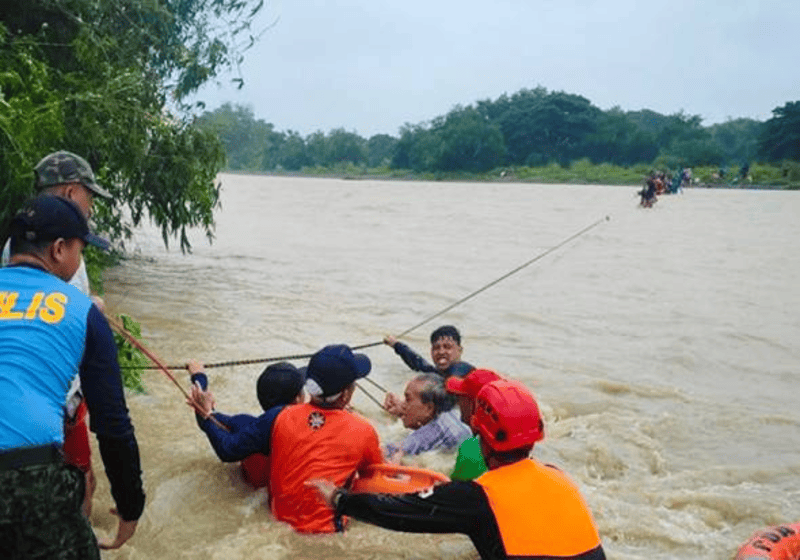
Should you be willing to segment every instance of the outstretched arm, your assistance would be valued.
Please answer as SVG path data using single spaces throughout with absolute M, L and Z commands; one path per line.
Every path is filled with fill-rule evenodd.
M 396 342 L 392 345 L 396 354 L 399 355 L 406 365 L 414 371 L 436 373 L 437 371 L 435 367 L 424 359 L 407 345 L 399 341 L 394 341 Z
M 209 413 L 208 417 L 198 420 L 200 428 L 204 431 L 212 447 L 219 458 L 224 462 L 232 462 L 242 460 L 255 453 L 269 454 L 271 430 L 275 418 L 284 406 L 278 406 L 270 409 L 258 417 L 250 417 L 246 415 L 226 416 L 219 413 Z M 232 425 L 233 429 L 229 431 L 220 427 L 212 419 L 220 420 L 227 425 Z M 200 389 L 193 387 L 193 393 Z

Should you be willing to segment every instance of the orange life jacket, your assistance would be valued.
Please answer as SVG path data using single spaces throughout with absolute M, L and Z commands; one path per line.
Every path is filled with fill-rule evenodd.
M 594 550 L 601 546 L 599 535 L 590 511 L 577 487 L 567 475 L 552 467 L 546 466 L 533 460 L 527 459 L 486 472 L 475 481 L 483 487 L 495 516 L 506 552 L 509 557 L 554 557 L 573 558 Z

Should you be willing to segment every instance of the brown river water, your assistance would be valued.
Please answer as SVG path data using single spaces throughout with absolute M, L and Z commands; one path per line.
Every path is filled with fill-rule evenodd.
M 634 187 L 399 182 L 222 175 L 222 203 L 213 244 L 194 231 L 192 255 L 165 249 L 155 228 L 141 228 L 127 247 L 132 258 L 106 273 L 106 301 L 110 311 L 129 314 L 141 323 L 149 348 L 168 364 L 181 364 L 190 358 L 219 362 L 311 353 L 327 343 L 367 344 L 406 330 L 605 217 L 610 219 L 407 335 L 404 340 L 427 356 L 431 329 L 450 322 L 462 330 L 465 360 L 523 381 L 536 393 L 546 419 L 547 438 L 535 447 L 534 456 L 560 466 L 576 480 L 591 506 L 609 559 L 730 559 L 741 542 L 762 525 L 800 520 L 800 346 L 800 251 L 800 192 L 696 189 L 660 199 L 653 209 L 639 209 Z M 144 375 L 148 394 L 127 397 L 142 454 L 147 504 L 136 534 L 122 550 L 103 554 L 113 559 L 475 559 L 474 549 L 463 535 L 407 535 L 355 522 L 345 535 L 303 536 L 271 519 L 263 492 L 248 489 L 235 465 L 219 463 L 177 388 L 161 372 L 150 370 Z M 254 383 L 264 364 L 208 369 L 219 411 L 258 413 Z M 411 373 L 387 346 L 365 349 L 373 363 L 372 378 L 385 388 L 401 393 Z M 398 440 L 405 430 L 359 391 L 354 406 L 374 423 L 384 441 Z M 99 483 L 92 520 L 101 537 L 113 529 L 107 483 L 98 463 Z M 455 456 L 434 451 L 411 463 L 449 473 Z M 361 383 L 375 398 L 384 397 L 372 384 Z M 186 372 L 175 372 L 180 382 L 188 388 Z

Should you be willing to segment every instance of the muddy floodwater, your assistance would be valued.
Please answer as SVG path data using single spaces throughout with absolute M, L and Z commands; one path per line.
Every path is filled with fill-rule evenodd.
M 208 363 L 310 353 L 327 343 L 367 344 L 406 330 L 598 221 L 598 226 L 405 336 L 403 340 L 427 356 L 431 329 L 453 323 L 463 332 L 464 360 L 523 381 L 536 394 L 545 416 L 547 436 L 533 454 L 564 469 L 577 481 L 594 513 L 608 557 L 616 560 L 730 559 L 738 545 L 763 525 L 800 520 L 800 250 L 800 196 L 799 192 L 699 189 L 661 198 L 652 210 L 639 208 L 635 187 L 399 182 L 222 175 L 222 203 L 213 244 L 194 231 L 192 255 L 164 248 L 157 230 L 144 226 L 127 245 L 131 258 L 106 273 L 106 301 L 111 311 L 129 314 L 141 323 L 148 347 L 170 365 L 195 357 Z M 248 489 L 235 465 L 219 463 L 178 390 L 160 371 L 145 373 L 146 394 L 127 397 L 142 455 L 147 504 L 135 536 L 121 551 L 104 553 L 108 559 L 476 559 L 470 540 L 460 535 L 406 535 L 355 522 L 344 535 L 301 536 L 271 518 L 263 492 Z M 259 412 L 254 383 L 264 364 L 208 369 L 220 412 Z M 386 345 L 365 349 L 373 363 L 372 378 L 384 388 L 400 393 L 412 374 Z M 353 403 L 376 427 L 384 443 L 399 440 L 406 432 L 359 390 Z M 94 448 L 99 482 L 92 521 L 101 536 L 113 529 L 107 483 Z M 433 452 L 410 463 L 450 473 L 454 455 Z M 384 393 L 366 382 L 363 388 L 381 400 Z M 179 381 L 188 387 L 188 375 L 176 371 Z

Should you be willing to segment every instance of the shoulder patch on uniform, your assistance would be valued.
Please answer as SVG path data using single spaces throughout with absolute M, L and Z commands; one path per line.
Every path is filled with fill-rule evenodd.
M 309 415 L 307 420 L 308 424 L 311 429 L 316 430 L 320 429 L 325 424 L 326 420 L 324 414 L 318 411 L 314 411 Z

